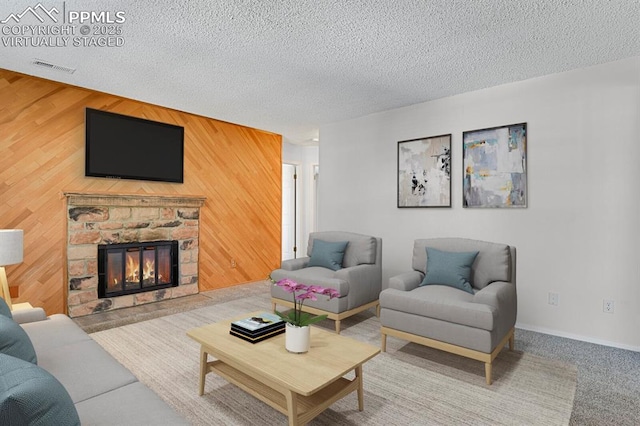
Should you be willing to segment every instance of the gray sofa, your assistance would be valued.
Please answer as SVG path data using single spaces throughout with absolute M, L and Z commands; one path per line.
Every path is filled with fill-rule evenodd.
M 303 284 L 333 288 L 339 291 L 340 297 L 329 300 L 325 297 L 320 296 L 317 301 L 306 301 L 302 310 L 314 314 L 326 314 L 328 318 L 334 320 L 336 333 L 340 333 L 341 320 L 370 308 L 378 308 L 378 300 L 382 284 L 382 239 L 371 236 L 348 232 L 336 231 L 324 231 L 310 233 L 306 257 L 282 261 L 281 268 L 271 272 L 271 277 L 275 282 L 287 278 Z M 308 266 L 313 255 L 314 243 L 315 239 L 328 242 L 348 242 L 339 266 L 335 270 L 320 266 Z M 293 308 L 292 295 L 279 287 L 272 286 L 271 293 L 273 311 L 279 305 Z
M 514 333 L 517 311 L 516 278 L 516 251 L 514 246 L 460 238 L 415 239 L 412 262 L 413 270 L 390 278 L 388 288 L 380 293 L 382 351 L 386 351 L 386 337 L 392 336 L 485 362 L 486 384 L 492 384 L 492 362 L 506 343 L 513 350 Z M 435 260 L 439 254 L 443 259 L 478 252 L 471 260 L 469 275 L 463 286 L 439 285 L 437 279 L 425 285 L 424 280 L 429 268 L 436 268 L 441 265 L 428 264 L 427 247 L 432 250 Z M 450 266 L 443 261 L 443 270 Z M 438 278 L 446 278 L 446 273 Z
M 20 324 L 29 337 L 37 355 L 37 365 L 52 374 L 64 387 L 75 405 L 82 425 L 188 425 L 188 421 L 177 413 L 156 394 L 139 381 L 131 372 L 124 367 L 99 345 L 67 316 L 58 314 L 47 317 L 41 308 L 13 311 L 13 319 Z

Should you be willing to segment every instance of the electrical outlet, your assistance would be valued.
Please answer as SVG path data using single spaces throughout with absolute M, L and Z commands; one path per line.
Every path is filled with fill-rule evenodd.
M 558 293 L 549 292 L 548 297 L 548 303 L 553 306 L 558 306 L 559 304 L 559 297 Z
M 614 312 L 614 301 L 612 300 L 604 300 L 603 303 L 603 312 L 613 314 Z
M 230 263 L 231 267 L 232 268 L 236 268 L 237 265 L 235 259 L 231 259 Z

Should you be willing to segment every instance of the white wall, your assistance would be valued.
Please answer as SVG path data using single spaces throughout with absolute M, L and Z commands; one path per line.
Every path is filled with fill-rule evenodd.
M 323 126 L 320 131 L 321 140 L 320 159 L 321 164 L 319 230 L 348 230 L 382 237 L 384 282 L 390 276 L 409 269 L 414 238 L 457 236 L 506 243 L 517 247 L 518 327 L 640 351 L 640 189 L 640 56 L 621 61 L 496 87 Z M 528 209 L 466 209 L 462 207 L 462 131 L 471 130 L 527 121 L 528 139 Z M 438 135 L 452 133 L 452 209 L 397 209 L 397 141 Z M 603 314 L 603 299 L 615 300 L 615 314 Z M 559 306 L 548 305 L 548 292 L 559 293 Z
M 314 217 L 314 208 L 313 191 L 314 187 L 313 172 L 313 166 L 319 164 L 319 150 L 318 146 L 302 146 L 283 141 L 282 150 L 282 163 L 294 164 L 297 166 L 298 178 L 297 206 L 299 213 L 299 220 L 297 226 L 297 246 L 298 248 L 297 257 L 302 257 L 306 256 L 306 252 L 309 233 L 313 231 Z

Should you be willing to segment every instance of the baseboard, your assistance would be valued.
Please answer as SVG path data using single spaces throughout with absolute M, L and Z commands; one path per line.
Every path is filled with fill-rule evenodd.
M 638 352 L 640 352 L 640 346 L 633 346 L 591 337 L 569 333 L 567 333 L 551 329 L 519 323 L 515 324 L 516 329 L 521 329 L 550 335 L 560 337 L 606 346 Z

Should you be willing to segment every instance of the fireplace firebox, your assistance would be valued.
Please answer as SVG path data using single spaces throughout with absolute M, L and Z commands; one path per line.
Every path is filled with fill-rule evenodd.
M 152 242 L 145 242 L 121 244 L 106 244 L 98 245 L 98 298 L 105 298 L 156 290 L 179 285 L 178 254 L 178 241 L 154 241 Z

